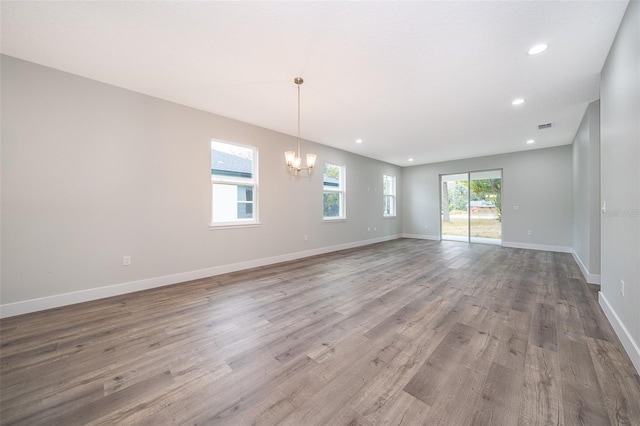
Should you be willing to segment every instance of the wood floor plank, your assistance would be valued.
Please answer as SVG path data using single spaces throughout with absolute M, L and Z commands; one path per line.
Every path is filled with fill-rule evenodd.
M 470 419 L 474 418 L 478 402 L 482 394 L 482 389 L 486 380 L 487 372 L 479 372 L 472 368 L 464 368 L 456 376 L 456 380 L 442 390 L 430 411 L 430 416 L 434 425 L 460 425 L 470 423 Z
M 640 389 L 635 385 L 640 382 L 640 377 L 632 371 L 617 347 L 609 342 L 593 338 L 589 338 L 587 342 L 594 364 L 598 380 L 605 398 L 605 403 L 611 424 L 633 425 L 635 419 L 640 418 L 640 407 L 632 401 L 640 401 Z
M 588 345 L 585 340 L 564 340 L 561 344 L 561 351 L 563 355 L 560 359 L 562 383 L 563 405 L 565 422 L 569 424 L 591 424 L 606 425 L 610 424 L 605 402 L 605 398 L 600 385 L 590 353 Z
M 53 424 L 78 425 L 83 425 L 104 415 L 111 412 L 120 410 L 135 402 L 136 399 L 148 398 L 150 395 L 163 393 L 169 385 L 173 383 L 173 379 L 170 371 L 166 371 L 158 375 L 139 382 L 119 392 L 112 393 L 99 400 L 96 400 L 73 410 L 66 410 L 57 418 L 52 419 L 50 418 L 46 419 Z
M 425 403 L 401 390 L 399 390 L 383 408 L 377 417 L 377 420 L 375 424 L 384 425 L 411 426 L 428 423 L 427 419 L 433 418 L 430 407 Z
M 479 398 L 473 418 L 472 424 L 477 425 L 489 425 L 493 426 L 502 425 L 513 425 L 517 424 L 518 418 L 518 410 L 520 403 L 520 397 L 522 392 L 523 374 L 494 363 L 490 369 L 482 389 L 481 398 Z
M 478 328 L 484 330 L 492 336 L 496 341 L 497 345 L 492 361 L 506 367 L 522 372 L 524 367 L 527 349 L 528 336 L 529 332 L 528 321 L 524 320 L 521 324 L 516 321 L 506 323 L 493 317 L 477 325 Z M 522 312 L 509 317 L 521 319 Z M 510 311 L 514 313 L 518 311 Z
M 119 296 L 0 320 L 0 425 L 208 424 L 225 425 L 419 425 L 574 425 L 640 424 L 640 378 L 597 303 L 597 288 L 585 283 L 571 254 L 452 242 L 399 239 L 390 241 Z
M 524 372 L 523 395 L 520 403 L 518 424 L 522 426 L 527 425 L 564 425 L 564 416 L 562 404 L 562 396 L 560 366 L 557 352 L 529 344 Z
M 491 344 L 490 336 L 471 327 L 457 322 L 445 337 L 433 353 L 425 362 L 407 384 L 404 391 L 433 407 L 442 389 L 446 387 L 448 382 L 453 382 L 460 370 L 460 365 L 466 365 L 481 357 L 484 348 Z M 475 342 L 481 342 L 478 346 Z
M 536 279 L 532 277 L 527 277 L 518 283 L 515 299 L 512 305 L 512 309 L 521 312 L 530 312 L 537 301 L 537 290 L 544 286 L 544 282 L 536 281 Z
M 569 381 L 577 384 L 594 389 L 598 389 L 598 382 L 594 366 L 587 343 L 584 341 L 574 341 L 568 340 L 561 343 L 561 352 L 563 356 L 560 359 L 563 383 Z
M 598 425 L 606 426 L 611 424 L 605 403 L 600 392 L 595 389 L 570 381 L 562 381 L 563 408 L 563 412 L 565 424 L 572 425 Z
M 365 357 L 359 359 L 351 366 L 329 382 L 313 397 L 306 401 L 284 420 L 284 423 L 291 422 L 298 424 L 327 424 L 334 413 L 343 407 L 374 377 L 401 352 L 391 341 L 384 345 L 379 345 Z
M 574 303 L 564 300 L 559 300 L 555 305 L 555 309 L 557 329 L 558 339 L 561 345 L 564 340 L 584 340 L 586 336 L 581 318 L 578 310 Z
M 531 339 L 535 345 L 539 346 L 539 347 L 557 351 L 557 333 L 555 319 L 555 311 L 553 306 L 540 303 L 538 303 L 535 309 L 534 316 L 535 316 L 534 325 L 531 329 Z
M 392 397 L 399 392 L 406 383 L 409 376 L 413 374 L 418 365 L 410 355 L 405 352 L 401 351 L 371 380 L 365 386 L 362 391 L 352 398 L 348 403 L 349 409 L 374 422 L 378 416 L 379 412 Z

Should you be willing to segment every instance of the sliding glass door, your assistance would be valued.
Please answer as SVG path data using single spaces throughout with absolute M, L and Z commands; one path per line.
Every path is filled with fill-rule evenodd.
M 468 172 L 459 174 L 441 175 L 441 198 L 442 202 L 441 215 L 441 238 L 446 240 L 469 241 L 469 216 L 468 203 L 469 199 L 468 186 Z
M 501 244 L 501 197 L 502 175 L 501 170 L 490 170 L 444 175 L 440 175 L 441 205 L 441 239 L 448 240 L 497 244 Z
M 492 171 L 470 172 L 470 199 L 469 203 L 470 217 L 470 242 L 492 243 L 501 244 L 501 187 L 502 183 L 501 170 L 490 170 Z

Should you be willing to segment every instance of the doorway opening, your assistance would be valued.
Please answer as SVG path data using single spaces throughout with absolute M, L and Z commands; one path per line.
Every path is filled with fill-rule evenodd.
M 452 174 L 440 175 L 441 211 L 441 240 L 447 240 L 493 244 L 502 244 L 502 205 L 501 200 L 502 190 L 502 169 L 468 172 Z

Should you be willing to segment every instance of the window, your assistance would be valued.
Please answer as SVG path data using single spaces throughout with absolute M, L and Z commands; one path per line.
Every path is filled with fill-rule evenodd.
M 323 215 L 325 220 L 338 219 L 346 219 L 345 208 L 345 167 L 331 164 L 326 162 L 324 166 L 323 184 L 324 192 L 323 208 L 324 212 Z
M 212 226 L 217 226 L 251 224 L 257 224 L 256 194 L 257 182 L 257 149 L 250 147 L 246 147 L 212 140 L 211 145 L 212 214 Z
M 388 217 L 392 217 L 396 216 L 396 180 L 395 176 L 383 175 L 383 186 L 384 208 L 383 216 Z

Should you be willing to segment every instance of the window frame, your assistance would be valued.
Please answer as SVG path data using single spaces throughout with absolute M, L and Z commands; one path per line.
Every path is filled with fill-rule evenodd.
M 397 193 L 396 176 L 388 174 L 383 174 L 383 186 L 382 184 L 383 190 L 383 218 L 392 218 L 397 217 Z M 388 214 L 386 212 L 386 200 L 388 196 L 392 201 L 392 213 Z M 387 193 L 385 186 L 385 182 L 386 178 L 390 178 L 392 186 L 392 193 Z
M 260 225 L 258 213 L 259 188 L 258 179 L 259 174 L 258 153 L 258 148 L 255 146 L 235 143 L 217 139 L 210 139 L 210 156 L 213 149 L 213 143 L 224 144 L 244 149 L 248 149 L 252 151 L 252 178 L 242 177 L 215 175 L 210 170 L 211 184 L 210 222 L 209 229 L 215 229 L 228 228 L 251 227 Z M 237 191 L 238 187 L 244 186 L 253 188 L 252 195 L 252 218 L 248 219 L 239 219 L 227 221 L 214 221 L 213 214 L 214 203 L 213 188 L 214 184 L 225 185 L 234 185 Z M 235 200 L 235 209 L 237 209 L 239 204 L 250 204 L 245 200 Z
M 346 206 L 346 166 L 328 162 L 323 162 L 323 175 L 322 179 L 323 187 L 323 201 L 322 205 L 323 211 L 323 221 L 331 222 L 332 221 L 343 221 L 347 219 Z M 339 206 L 339 216 L 324 216 L 324 198 L 326 194 L 338 194 Z M 326 165 L 336 167 L 340 170 L 338 187 L 331 187 L 325 186 L 324 175 L 324 169 Z

